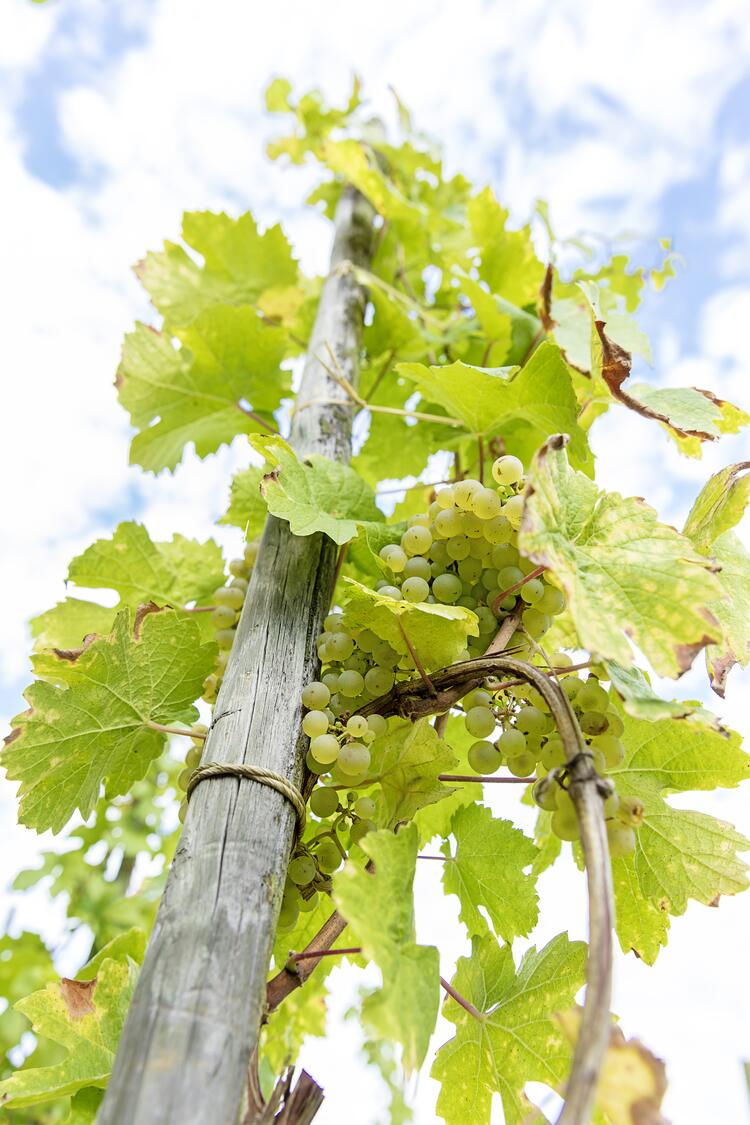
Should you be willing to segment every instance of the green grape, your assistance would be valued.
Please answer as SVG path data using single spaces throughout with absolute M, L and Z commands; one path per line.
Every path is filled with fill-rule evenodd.
M 288 899 L 282 899 L 281 907 L 278 918 L 278 929 L 282 931 L 287 931 L 293 929 L 297 922 L 299 914 L 299 906 L 295 901 Z
M 608 721 L 607 733 L 619 738 L 624 732 L 624 724 L 619 714 L 611 709 L 606 712 L 606 717 Z
M 372 696 L 376 698 L 388 692 L 393 685 L 394 681 L 394 674 L 391 670 L 378 666 L 369 669 L 364 678 L 364 683 L 367 690 Z
M 559 738 L 554 737 L 548 739 L 541 751 L 540 758 L 543 765 L 548 769 L 563 765 L 566 760 L 565 750 L 563 744 Z
M 325 712 L 320 710 L 310 710 L 304 717 L 302 724 L 302 729 L 307 736 L 313 739 L 327 733 L 329 726 L 329 721 Z
M 481 578 L 481 584 L 485 591 L 489 594 L 495 595 L 499 589 L 498 584 L 499 575 L 497 570 L 491 567 L 488 567 L 483 570 Z
M 431 571 L 434 577 L 438 573 L 442 573 L 451 561 L 448 555 L 445 542 L 438 540 L 433 542 L 429 555 L 432 562 Z M 435 566 L 444 568 L 442 570 L 435 570 Z
M 202 749 L 194 746 L 186 753 L 185 763 L 186 767 L 193 770 L 199 766 L 202 755 Z
M 526 751 L 527 740 L 525 734 L 516 728 L 509 727 L 504 730 L 498 741 L 498 747 L 506 757 L 516 757 Z
M 243 601 L 248 589 L 248 582 L 246 578 L 235 576 L 229 584 L 229 588 L 238 589 L 243 593 Z
M 398 653 L 391 647 L 387 641 L 380 641 L 374 646 L 372 654 L 373 658 L 378 666 L 392 669 L 398 663 L 399 657 Z
M 547 721 L 543 712 L 538 708 L 532 705 L 528 705 L 520 708 L 516 716 L 516 724 L 519 730 L 526 734 L 536 733 L 540 734 L 544 732 Z
M 370 832 L 376 829 L 375 823 L 370 819 L 360 819 L 353 824 L 351 828 L 349 838 L 351 847 L 358 844 L 362 838 Z
M 374 799 L 367 797 L 358 797 L 353 804 L 353 812 L 359 817 L 365 819 L 372 819 L 376 812 L 376 805 Z
M 329 671 L 322 675 L 321 680 L 322 684 L 329 690 L 329 702 L 331 696 L 338 691 L 339 679 L 339 673 L 331 671 Z M 304 691 L 307 689 L 303 689 L 302 701 L 306 706 Z
M 493 545 L 488 541 L 486 537 L 472 539 L 470 546 L 470 557 L 479 559 L 486 565 Z
M 462 596 L 456 604 L 465 608 L 472 609 L 476 609 L 478 603 L 476 598 L 468 596 Z
M 302 690 L 301 697 L 303 705 L 307 708 L 313 710 L 319 710 L 327 706 L 331 697 L 331 690 L 325 682 L 313 681 Z M 338 676 L 336 676 L 336 685 L 338 685 Z
M 472 541 L 478 541 L 483 539 L 484 525 L 482 520 L 472 512 L 463 512 L 461 515 L 461 532 Z
M 551 828 L 554 834 L 563 841 L 574 841 L 579 839 L 580 835 L 580 830 L 578 822 L 574 816 L 572 819 L 562 810 L 558 809 L 552 814 L 551 824 Z
M 206 677 L 203 683 L 202 698 L 208 702 L 213 702 L 218 691 L 219 685 L 219 679 L 214 673 Z
M 379 588 L 377 592 L 384 597 L 394 600 L 401 600 L 401 591 L 399 587 L 389 584 L 385 584 Z
M 178 819 L 180 823 L 184 823 L 187 812 L 188 804 L 187 800 L 183 799 L 180 804 L 178 811 Z
M 313 858 L 304 854 L 293 859 L 290 863 L 288 869 L 288 876 L 297 886 L 304 886 L 310 883 L 315 877 L 317 873 L 317 868 Z
M 498 577 L 498 584 L 500 589 L 503 590 L 510 588 L 518 584 L 524 577 L 522 572 L 518 566 L 506 566 L 499 570 Z
M 577 699 L 577 697 L 583 684 L 581 680 L 576 676 L 566 676 L 562 682 L 561 686 L 568 699 L 572 701 Z
M 248 542 L 244 549 L 244 561 L 250 568 L 254 567 L 257 560 L 260 544 L 258 539 Z
M 483 487 L 479 481 L 470 479 L 460 481 L 453 485 L 453 496 L 456 507 L 462 510 L 466 511 L 470 510 L 473 493 Z
M 523 513 L 524 502 L 522 496 L 518 495 L 510 498 L 503 506 L 503 514 L 506 518 L 514 530 L 519 530 Z
M 243 591 L 234 586 L 224 586 L 219 588 L 214 592 L 213 599 L 217 606 L 226 606 L 236 611 L 240 610 L 244 604 L 245 596 Z
M 625 748 L 622 742 L 617 738 L 608 733 L 596 736 L 592 740 L 592 745 L 603 754 L 607 770 L 611 770 L 621 763 L 625 756 Z
M 502 501 L 495 490 L 486 487 L 482 487 L 474 492 L 471 497 L 471 511 L 482 520 L 489 520 L 495 518 L 501 513 L 502 507 Z
M 334 612 L 328 614 L 324 620 L 324 628 L 326 632 L 333 633 L 338 631 L 344 628 L 344 618 L 342 613 L 334 611 Z
M 448 509 L 455 505 L 454 496 L 453 487 L 446 487 L 436 493 L 436 504 L 442 509 Z
M 525 634 L 520 630 L 516 630 L 511 636 L 506 647 L 510 650 L 517 650 L 519 654 L 522 654 L 529 649 L 529 641 Z
M 355 648 L 355 643 L 353 637 L 347 633 L 340 631 L 329 635 L 331 636 L 326 645 L 327 652 L 337 661 L 343 662 L 351 656 Z
M 483 528 L 483 535 L 485 540 L 492 545 L 502 545 L 509 544 L 513 537 L 514 531 L 505 515 L 501 512 L 492 519 L 485 522 Z
M 483 570 L 481 561 L 471 557 L 467 557 L 459 562 L 457 569 L 462 581 L 469 582 L 473 584 L 478 582 L 482 574 Z
M 529 608 L 522 613 L 522 624 L 527 633 L 534 639 L 539 639 L 549 628 L 551 623 L 549 618 L 534 608 Z
M 312 739 L 310 745 L 310 752 L 316 761 L 324 765 L 329 765 L 336 761 L 339 755 L 339 744 L 337 739 L 334 735 L 328 734 L 322 734 Z
M 463 535 L 458 535 L 447 540 L 446 546 L 449 557 L 456 562 L 465 559 L 469 556 L 470 548 L 470 542 L 469 538 Z
M 179 773 L 177 781 L 177 787 L 182 790 L 186 790 L 193 772 L 193 770 L 189 768 L 185 768 Z
M 627 826 L 638 827 L 642 824 L 645 813 L 645 807 L 642 801 L 635 797 L 628 796 L 621 797 L 617 815 L 620 821 Z
M 582 710 L 586 711 L 605 712 L 608 708 L 610 700 L 608 694 L 595 679 L 589 678 L 583 685 L 578 696 L 577 701 Z
M 528 777 L 533 773 L 536 763 L 536 754 L 532 752 L 527 752 L 507 759 L 507 767 L 512 774 L 517 777 Z
M 337 792 L 332 788 L 322 787 L 314 790 L 310 798 L 309 804 L 313 814 L 321 818 L 326 818 L 332 815 L 339 808 L 339 800 Z
M 225 649 L 220 649 L 217 654 L 215 667 L 218 674 L 223 675 L 224 671 L 225 671 L 229 661 L 230 651 Z
M 311 773 L 318 775 L 327 772 L 329 768 L 329 764 L 322 763 L 317 761 L 309 750 L 308 751 L 305 759 L 307 767 Z
M 428 528 L 419 525 L 415 525 L 408 528 L 402 537 L 401 541 L 401 545 L 407 556 L 425 555 L 430 549 L 432 542 L 432 534 Z
M 249 573 L 249 568 L 244 559 L 236 559 L 229 560 L 228 569 L 230 574 L 235 577 L 247 580 Z
M 497 620 L 491 610 L 485 606 L 478 606 L 476 613 L 478 619 L 480 634 L 485 633 L 494 633 L 497 627 Z
M 553 616 L 560 614 L 564 610 L 566 603 L 565 598 L 562 592 L 555 587 L 544 584 L 544 591 L 542 596 L 537 604 L 539 609 L 546 614 Z
M 469 734 L 478 739 L 483 739 L 494 732 L 496 722 L 495 717 L 488 707 L 477 706 L 469 709 L 465 716 L 465 726 Z
M 538 780 L 534 785 L 532 791 L 532 796 L 536 804 L 541 808 L 547 811 L 556 811 L 556 792 L 555 794 L 556 783 L 548 781 L 546 777 Z
M 399 546 L 395 544 L 390 544 L 383 547 L 379 552 L 379 556 L 384 563 L 395 573 L 399 573 L 403 570 L 407 560 L 407 556 L 404 550 Z
M 542 599 L 544 592 L 544 584 L 538 579 L 529 579 L 521 588 L 519 592 L 521 597 L 524 602 L 530 605 L 537 605 Z
M 463 698 L 462 703 L 464 710 L 468 710 L 474 707 L 489 707 L 492 698 L 489 692 L 481 689 L 475 689 L 469 693 Z
M 354 670 L 345 670 L 340 674 L 339 681 L 339 692 L 347 698 L 353 698 L 361 694 L 364 688 L 364 677 L 358 672 Z
M 502 544 L 493 548 L 490 558 L 493 567 L 499 571 L 511 566 L 516 567 L 519 560 L 519 554 L 515 547 L 508 544 Z
M 604 801 L 604 812 L 605 818 L 610 819 L 618 814 L 620 803 L 620 798 L 616 792 L 612 792 Z
M 405 579 L 402 585 L 401 593 L 404 600 L 414 603 L 424 603 L 430 592 L 430 587 L 427 581 L 422 578 L 416 576 Z
M 450 604 L 455 603 L 462 592 L 462 584 L 457 575 L 446 573 L 435 578 L 432 583 L 432 591 L 437 601 L 446 604 Z
M 370 662 L 365 654 L 355 650 L 343 663 L 343 670 L 351 670 L 360 672 L 363 675 L 370 665 Z
M 355 714 L 348 719 L 346 728 L 348 734 L 355 738 L 362 737 L 368 730 L 368 721 L 364 716 Z
M 237 612 L 227 605 L 219 605 L 211 612 L 211 621 L 215 628 L 220 629 L 232 628 L 235 624 L 237 619 Z
M 602 734 L 608 729 L 608 720 L 605 714 L 595 711 L 584 711 L 579 720 L 579 725 L 584 733 L 590 735 L 597 735 Z M 576 702 L 578 703 L 580 699 L 580 693 Z
M 341 865 L 342 861 L 342 857 L 337 846 L 332 841 L 324 840 L 320 845 L 317 851 L 316 856 L 319 868 L 324 874 L 333 874 Z
M 234 643 L 235 633 L 233 629 L 228 628 L 217 630 L 214 638 L 219 648 L 219 649 L 229 651 Z
M 315 892 L 308 897 L 302 896 L 299 901 L 298 905 L 300 912 L 312 912 L 317 907 L 319 898 L 319 893 Z
M 492 475 L 494 480 L 500 485 L 511 485 L 517 483 L 523 479 L 523 463 L 515 456 L 506 455 L 495 460 L 492 466 Z
M 415 556 L 408 559 L 404 569 L 403 574 L 405 579 L 414 578 L 418 578 L 423 579 L 426 583 L 430 581 L 432 577 L 431 566 L 430 562 L 425 558 L 421 556 Z M 360 647 L 362 647 L 360 640 Z
M 625 824 L 620 823 L 616 820 L 608 820 L 606 826 L 610 853 L 613 858 L 619 858 L 627 856 L 635 852 L 636 838 L 634 829 Z
M 372 714 L 367 717 L 368 726 L 374 737 L 380 737 L 386 733 L 388 729 L 388 722 L 386 718 L 378 714 Z
M 478 774 L 482 775 L 495 773 L 502 763 L 502 755 L 492 743 L 484 740 L 480 740 L 473 743 L 468 752 L 468 761 L 472 770 Z
M 190 730 L 191 738 L 194 744 L 202 748 L 204 743 L 205 737 L 208 733 L 208 728 L 206 724 L 200 723 L 196 723 L 192 725 Z
M 337 763 L 338 769 L 346 776 L 356 777 L 364 773 L 369 767 L 371 759 L 370 752 L 364 744 L 357 742 L 345 742 L 338 754 Z

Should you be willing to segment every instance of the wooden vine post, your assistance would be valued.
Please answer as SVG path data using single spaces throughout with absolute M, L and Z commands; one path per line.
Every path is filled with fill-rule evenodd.
M 192 798 L 98 1119 L 99 1125 L 159 1125 L 188 1122 L 234 1125 L 241 1105 L 250 1054 L 256 1043 L 265 1004 L 268 966 L 296 819 L 292 805 L 276 791 L 255 781 L 220 776 L 198 786 Z M 315 673 L 315 639 L 327 614 L 335 577 L 337 547 L 323 534 L 295 538 L 285 522 L 269 516 L 202 760 L 261 766 L 302 786 L 306 740 L 301 732 L 300 690 Z M 300 458 L 315 452 L 344 463 L 350 458 L 352 407 L 328 372 L 329 347 L 347 380 L 356 385 L 366 295 L 352 267 L 367 267 L 370 259 L 374 212 L 361 195 L 346 187 L 337 209 L 330 273 L 324 285 L 299 392 L 289 441 Z

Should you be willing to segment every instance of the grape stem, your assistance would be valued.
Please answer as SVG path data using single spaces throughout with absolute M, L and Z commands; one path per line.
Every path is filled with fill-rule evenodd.
M 534 777 L 499 777 L 492 775 L 482 775 L 442 774 L 438 776 L 438 780 L 444 782 L 460 782 L 464 783 L 469 782 L 481 784 L 487 783 L 508 784 L 531 784 L 538 780 Z
M 506 647 L 510 638 L 519 626 L 521 621 L 521 616 L 520 612 L 514 611 L 508 617 L 504 619 L 499 628 L 497 633 L 488 647 L 484 655 L 492 655 L 503 651 Z
M 159 723 L 151 720 L 147 720 L 144 725 L 149 728 L 158 732 L 168 734 L 181 735 L 201 740 L 205 740 L 207 734 L 196 732 L 189 728 L 185 729 L 173 726 L 165 725 Z
M 440 983 L 445 992 L 474 1018 L 480 1022 L 485 1022 L 486 1016 L 482 1013 L 469 1001 L 464 997 L 447 981 L 441 975 Z
M 507 597 L 517 592 L 528 582 L 539 577 L 546 570 L 546 566 L 538 566 L 513 585 L 504 590 L 500 591 L 493 600 L 491 607 L 492 612 L 496 615 L 499 611 L 501 602 Z
M 294 953 L 290 955 L 289 961 L 296 963 L 307 959 L 338 955 L 355 955 L 363 953 L 361 947 L 341 947 L 339 948 L 306 950 L 299 953 Z
M 398 625 L 403 639 L 416 668 L 425 686 L 435 695 L 435 688 L 422 663 L 402 623 L 400 618 L 397 618 Z

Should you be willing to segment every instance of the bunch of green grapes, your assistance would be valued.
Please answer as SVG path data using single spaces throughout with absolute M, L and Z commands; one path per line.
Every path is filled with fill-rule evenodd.
M 228 567 L 231 577 L 229 584 L 219 587 L 213 594 L 214 607 L 211 613 L 211 620 L 215 630 L 215 639 L 219 648 L 215 670 L 204 680 L 202 698 L 212 705 L 217 697 L 234 640 L 237 622 L 244 603 L 251 573 L 256 561 L 260 542 L 256 540 L 247 544 L 242 558 L 231 559 Z
M 311 739 L 306 761 L 311 772 L 319 775 L 330 773 L 335 783 L 356 786 L 366 779 L 370 763 L 369 745 L 379 736 L 387 732 L 388 721 L 378 714 L 367 717 L 349 712 L 357 710 L 366 700 L 382 693 L 374 689 L 366 698 L 364 685 L 372 670 L 362 673 L 351 667 L 343 667 L 340 673 L 329 669 L 320 680 L 307 684 L 302 693 L 302 702 L 307 711 L 303 719 L 303 731 Z M 355 643 L 352 635 L 341 626 L 341 631 L 327 633 L 337 644 L 340 637 L 343 651 L 354 652 Z M 334 614 L 325 619 L 327 630 L 340 624 L 341 614 Z M 347 657 L 345 663 L 350 664 L 351 658 Z M 332 687 L 339 689 L 332 695 Z M 389 686 L 394 682 L 391 674 Z
M 538 691 L 529 684 L 494 691 L 479 689 L 466 696 L 462 702 L 467 732 L 478 740 L 469 749 L 469 763 L 477 774 L 492 774 L 503 764 L 515 777 L 537 777 L 532 793 L 538 806 L 552 813 L 551 829 L 560 839 L 573 841 L 579 837 L 579 826 L 571 798 L 559 779 L 566 760 L 565 751 L 546 703 Z M 624 725 L 611 695 L 596 675 L 590 673 L 587 679 L 563 670 L 572 663 L 567 653 L 554 653 L 550 659 L 551 666 L 562 673 L 561 685 L 572 705 L 598 774 L 603 777 L 623 761 L 625 750 L 620 738 Z M 635 848 L 635 830 L 642 822 L 644 811 L 642 801 L 632 797 L 619 798 L 610 779 L 613 791 L 605 803 L 605 816 L 612 855 L 628 855 Z M 494 738 L 498 726 L 501 732 Z
M 186 792 L 191 776 L 200 763 L 206 736 L 209 728 L 203 723 L 195 723 L 191 728 L 191 744 L 185 758 L 184 767 L 178 776 L 177 783 L 178 790 Z M 178 814 L 180 821 L 184 821 L 187 809 L 187 799 L 183 798 L 180 805 Z
M 342 800 L 337 789 L 331 785 L 315 789 L 310 800 L 310 810 L 320 819 L 327 822 L 326 827 L 296 847 L 288 868 L 279 919 L 279 929 L 286 930 L 293 928 L 301 911 L 308 911 L 315 908 L 319 894 L 330 892 L 330 877 L 341 865 L 347 853 L 338 837 L 348 829 L 348 847 L 354 846 L 370 831 L 375 828 L 376 803 L 372 798 L 359 796 L 355 791 L 348 792 Z

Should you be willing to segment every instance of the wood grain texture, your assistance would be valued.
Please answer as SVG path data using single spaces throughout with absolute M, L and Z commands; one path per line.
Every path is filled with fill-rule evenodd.
M 121 1039 L 110 1083 L 97 1120 L 100 1125 L 183 1125 L 187 1122 L 235 1125 L 240 1109 L 249 1057 L 256 1042 L 265 1003 L 268 966 L 296 817 L 287 800 L 268 786 L 228 777 L 203 782 L 194 793 Z M 296 539 L 285 522 L 269 517 L 204 751 L 203 762 L 251 763 L 278 772 L 301 787 L 307 739 L 302 735 L 300 690 L 316 674 L 315 638 L 328 611 L 336 562 L 336 546 L 320 534 Z M 345 264 L 368 265 L 374 215 L 364 199 L 347 187 L 337 209 L 331 271 L 324 285 L 297 403 L 312 403 L 294 415 L 290 442 L 300 456 L 314 452 L 345 461 L 350 457 L 352 407 L 317 357 L 329 362 L 330 345 L 346 378 L 356 384 L 366 295 Z

